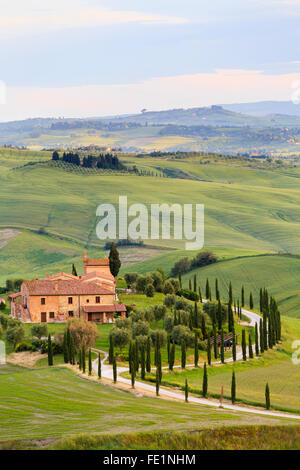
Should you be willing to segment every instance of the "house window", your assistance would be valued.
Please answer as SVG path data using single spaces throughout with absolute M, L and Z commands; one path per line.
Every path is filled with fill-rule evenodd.
M 54 312 L 50 312 L 49 314 L 49 318 L 52 319 L 54 319 L 55 315 L 54 316 Z
M 89 299 L 87 299 L 86 302 L 89 303 Z
M 98 303 L 99 305 L 100 301 L 100 296 L 96 296 L 96 303 Z
M 70 297 L 68 299 L 68 304 L 72 304 L 73 303 L 73 299 L 74 298 Z
M 69 311 L 69 313 L 68 311 L 69 317 L 73 317 L 74 316 L 74 312 L 73 311 Z
M 46 304 L 46 299 L 45 298 L 41 298 L 41 304 L 44 305 Z

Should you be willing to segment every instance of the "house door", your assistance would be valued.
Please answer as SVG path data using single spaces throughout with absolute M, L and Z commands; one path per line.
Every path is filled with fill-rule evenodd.
M 92 313 L 88 313 L 88 321 L 92 321 Z
M 47 322 L 47 316 L 46 312 L 41 312 L 41 322 Z

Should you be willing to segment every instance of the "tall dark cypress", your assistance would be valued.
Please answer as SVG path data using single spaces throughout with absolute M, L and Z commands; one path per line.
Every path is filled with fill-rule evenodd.
M 206 290 L 205 288 L 206 299 L 209 300 L 210 296 L 210 290 L 209 281 L 207 277 L 206 284 Z
M 232 374 L 231 391 L 231 398 L 232 404 L 234 404 L 236 400 L 236 382 L 235 373 L 233 370 Z
M 197 290 L 197 276 L 195 273 L 194 278 L 194 286 L 193 284 L 194 289 L 193 289 L 196 294 Z
M 262 355 L 264 351 L 265 350 L 264 345 L 264 338 L 263 325 L 263 321 L 264 320 L 260 319 L 259 335 L 260 343 L 260 350 Z
M 266 384 L 265 393 L 266 409 L 269 410 L 270 408 L 270 391 L 268 383 Z
M 250 292 L 249 303 L 249 304 L 251 311 L 254 307 L 254 304 L 252 292 Z
M 86 347 L 82 346 L 82 370 L 84 374 L 86 370 L 86 357 L 85 348 Z
M 232 287 L 232 284 L 230 280 L 228 294 L 228 301 L 231 305 L 233 301 Z
M 116 277 L 118 274 L 121 266 L 121 262 L 119 257 L 119 253 L 114 243 L 112 241 L 109 256 L 109 263 L 111 274 Z
M 260 311 L 262 314 L 262 307 L 263 303 L 262 296 L 262 288 L 260 288 Z
M 186 363 L 186 345 L 185 340 L 182 340 L 181 343 L 181 365 L 182 369 L 185 369 Z
M 151 339 L 149 336 L 147 339 L 147 346 L 146 363 L 146 370 L 149 374 L 151 371 Z
M 246 361 L 247 359 L 246 342 L 246 333 L 244 328 L 242 331 L 242 352 L 243 360 Z
M 135 363 L 134 358 L 132 358 L 131 367 L 130 366 L 131 372 L 131 385 L 134 390 L 135 387 L 135 378 L 136 374 L 135 369 Z
M 219 300 L 220 298 L 220 296 L 218 284 L 218 280 L 216 277 L 215 282 L 215 286 L 216 296 L 216 300 Z
M 69 362 L 69 355 L 67 340 L 67 333 L 65 330 L 64 334 L 63 343 L 63 348 L 64 362 L 67 363 Z
M 175 344 L 173 341 L 171 348 L 170 355 L 169 370 L 171 370 L 172 371 L 174 366 L 175 358 Z
M 185 402 L 188 402 L 189 389 L 188 385 L 188 381 L 189 380 L 185 379 Z
M 48 364 L 49 366 L 53 366 L 53 354 L 52 343 L 51 336 L 49 333 L 48 338 L 48 346 L 47 350 L 48 354 Z
M 182 275 L 180 271 L 178 274 L 178 277 L 180 289 L 182 289 Z
M 159 396 L 160 380 L 159 373 L 158 369 L 156 369 L 156 396 Z
M 236 359 L 236 334 L 234 329 L 232 332 L 232 354 L 233 360 L 235 363 Z
M 199 299 L 202 304 L 202 295 L 200 285 L 199 287 Z
M 92 373 L 92 356 L 91 349 L 89 349 L 88 362 L 89 366 L 88 364 L 88 372 L 90 376 Z
M 194 324 L 193 326 L 198 329 L 199 326 L 198 321 L 198 305 L 196 301 L 194 304 Z
M 218 329 L 221 330 L 222 326 L 222 307 L 220 299 L 219 300 L 218 302 L 217 315 Z
M 192 282 L 190 278 L 189 280 L 189 289 L 191 292 L 192 288 Z
M 112 335 L 109 335 L 109 364 L 112 364 L 113 363 L 114 351 L 113 339 Z
M 241 291 L 241 306 L 244 307 L 245 305 L 245 297 L 244 286 L 242 286 Z
M 196 368 L 198 365 L 199 356 L 198 343 L 198 334 L 199 333 L 195 332 L 194 341 L 194 364 Z
M 211 333 L 210 330 L 208 334 L 207 345 L 207 359 L 208 365 L 211 365 Z
M 221 354 L 220 352 L 221 358 L 221 363 L 224 363 L 225 362 L 224 349 L 224 331 L 222 327 L 221 332 L 221 342 L 220 346 Z
M 258 324 L 256 321 L 255 326 L 255 352 L 256 356 L 259 356 L 259 341 L 258 328 Z
M 203 339 L 206 339 L 207 338 L 206 325 L 205 318 L 203 314 L 201 317 L 201 329 L 203 337 Z
M 98 355 L 98 378 L 101 378 L 101 356 L 99 352 Z
M 249 333 L 248 342 L 249 358 L 252 359 L 253 359 L 254 355 L 253 354 L 252 341 L 251 337 L 251 333 Z
M 142 380 L 145 380 L 146 365 L 145 354 L 145 347 L 143 344 L 141 347 L 141 376 Z
M 114 354 L 113 359 L 113 380 L 115 384 L 117 381 L 117 368 L 116 357 Z
M 218 353 L 217 336 L 216 326 L 214 323 L 213 330 L 214 340 L 213 344 L 214 350 L 214 358 L 217 359 L 218 357 Z
M 267 315 L 266 311 L 264 311 L 263 316 L 263 328 L 264 346 L 264 350 L 267 350 L 268 348 L 268 340 L 267 323 Z
M 208 388 L 208 384 L 207 369 L 206 363 L 204 363 L 203 378 L 202 389 L 202 393 L 203 397 L 207 397 Z
M 170 335 L 168 335 L 167 338 L 167 360 L 169 364 L 170 356 Z

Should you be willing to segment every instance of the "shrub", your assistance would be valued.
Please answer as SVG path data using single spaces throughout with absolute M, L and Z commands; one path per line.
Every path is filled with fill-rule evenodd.
M 132 333 L 134 338 L 138 336 L 148 336 L 149 332 L 149 325 L 147 322 L 140 320 L 138 321 L 133 323 L 132 328 Z
M 192 331 L 186 326 L 182 325 L 175 325 L 172 331 L 172 337 L 175 343 L 178 344 L 182 344 L 183 340 L 187 346 L 192 346 L 194 343 L 194 335 Z
M 0 313 L 0 323 L 4 330 L 6 330 L 6 329 L 8 325 L 8 318 L 9 320 L 8 316 L 2 313 Z
M 25 335 L 25 330 L 23 325 L 21 324 L 16 324 L 13 326 L 9 326 L 6 332 L 6 338 L 8 342 L 13 344 L 14 348 L 15 348 L 18 343 L 22 341 Z
M 138 273 L 126 273 L 124 276 L 126 282 L 129 288 L 130 287 L 136 282 L 136 281 L 138 277 Z
M 164 301 L 164 305 L 165 305 L 169 308 L 170 308 L 175 305 L 176 300 L 176 296 L 173 294 L 167 294 L 165 297 Z
M 39 339 L 44 336 L 47 336 L 48 334 L 48 329 L 47 324 L 36 324 L 31 327 L 31 332 L 32 336 L 36 337 Z
M 67 324 L 66 329 L 69 329 L 74 341 L 75 349 L 80 351 L 83 347 L 87 350 L 95 345 L 95 340 L 98 335 L 97 327 L 94 323 L 85 321 L 86 320 L 75 318 L 77 319 L 72 319 L 68 320 Z
M 164 319 L 164 329 L 169 333 L 171 333 L 173 329 L 174 323 L 174 315 L 170 314 L 167 314 Z
M 184 274 L 185 273 L 190 269 L 190 262 L 188 258 L 187 257 L 183 257 L 185 258 L 182 258 L 174 264 L 174 265 L 171 271 L 171 276 L 174 277 L 178 275 L 180 273 Z
M 199 295 L 195 292 L 191 290 L 187 289 L 179 289 L 177 293 L 178 296 L 181 296 L 189 300 L 194 301 L 199 301 Z
M 214 263 L 217 262 L 217 257 L 210 251 L 206 251 L 204 252 L 199 252 L 191 261 L 190 268 L 193 269 L 199 267 L 206 266 Z
M 113 327 L 110 331 L 109 335 L 113 340 L 113 345 L 120 348 L 122 352 L 122 348 L 128 344 L 131 338 L 130 332 L 128 329 L 122 328 Z
M 181 297 L 177 297 L 176 300 L 175 305 L 175 309 L 178 310 L 192 311 L 193 307 L 192 305 L 183 298 Z
M 154 295 L 155 290 L 153 284 L 147 284 L 145 288 L 145 293 L 147 297 L 153 297 Z
M 15 348 L 15 352 L 30 351 L 37 351 L 37 347 L 32 343 L 28 342 L 21 342 L 20 344 L 19 342 Z
M 174 294 L 175 292 L 175 290 L 173 284 L 168 280 L 167 280 L 164 285 L 163 290 L 163 292 L 165 295 L 170 294 Z
M 117 318 L 115 324 L 116 327 L 119 328 L 131 329 L 132 323 L 132 322 L 131 318 Z

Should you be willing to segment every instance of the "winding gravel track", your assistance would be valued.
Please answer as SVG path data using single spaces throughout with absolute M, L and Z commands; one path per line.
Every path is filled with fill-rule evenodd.
M 223 408 L 225 409 L 242 412 L 273 417 L 293 419 L 300 420 L 300 415 L 281 412 L 271 411 L 244 406 L 234 405 L 226 403 L 223 403 Z M 160 387 L 159 395 L 167 398 L 185 401 L 185 396 L 183 392 L 177 391 L 173 391 L 172 389 L 165 387 Z M 101 371 L 102 377 L 113 380 L 113 371 L 112 366 L 105 364 L 108 355 L 106 351 L 94 349 L 94 351 L 100 352 L 104 354 L 104 357 L 101 362 Z M 193 403 L 202 405 L 211 406 L 217 408 L 220 406 L 218 402 L 208 399 L 189 395 L 189 403 Z M 257 314 L 242 308 L 242 313 L 250 319 L 250 323 L 246 324 L 255 328 L 255 324 L 260 322 L 261 317 Z M 122 373 L 130 371 L 127 367 L 118 367 L 117 372 L 117 381 L 131 386 L 131 380 L 121 376 Z M 135 381 L 135 386 L 139 389 L 147 391 L 156 394 L 156 387 L 150 384 L 138 381 Z M 97 374 L 98 362 L 98 358 L 93 363 L 93 369 Z M 237 360 L 242 359 L 242 354 L 240 351 L 237 355 Z M 229 358 L 224 361 L 227 362 L 232 362 L 233 358 Z M 219 361 L 211 363 L 214 364 L 221 363 Z M 193 367 L 193 364 L 185 366 L 188 367 Z M 175 367 L 181 367 L 180 365 Z M 168 367 L 164 367 L 166 370 Z

